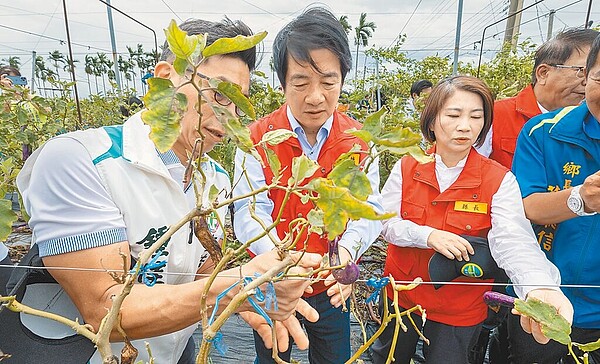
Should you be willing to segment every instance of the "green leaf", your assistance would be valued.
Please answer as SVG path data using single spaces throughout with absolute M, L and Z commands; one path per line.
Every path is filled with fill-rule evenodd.
M 384 119 L 388 112 L 386 108 L 382 106 L 382 108 L 366 117 L 363 123 L 363 127 L 364 128 L 360 129 L 368 132 L 372 135 L 379 135 L 381 132 Z
M 177 57 L 174 62 L 173 65 L 174 68 L 176 72 L 180 75 L 184 75 L 189 63 L 188 64 L 188 60 Z
M 413 131 L 405 127 L 400 126 L 393 129 L 389 132 L 385 133 L 379 137 L 374 138 L 373 142 L 377 145 L 393 147 L 399 148 L 412 146 L 420 143 L 422 138 L 420 134 Z
M 302 204 L 307 204 L 310 200 L 310 198 L 309 194 L 305 193 L 301 193 L 301 195 L 300 199 Z
M 255 148 L 250 135 L 250 130 L 240 122 L 240 120 L 231 113 L 228 108 L 217 104 L 211 103 L 210 105 L 216 117 L 223 125 L 227 134 L 239 149 L 254 156 L 261 164 L 264 168 L 264 161 Z
M 156 77 L 148 79 L 149 90 L 144 97 L 144 103 L 147 109 L 141 115 L 143 121 L 151 127 L 150 138 L 155 144 L 158 150 L 164 153 L 169 150 L 176 140 L 180 132 L 180 122 L 187 109 L 187 99 L 184 94 L 178 93 L 170 80 Z
M 195 51 L 198 45 L 199 39 L 197 36 L 188 36 L 187 33 L 179 28 L 174 20 L 171 21 L 167 29 L 164 30 L 169 47 L 169 48 L 177 58 L 184 59 L 189 59 Z
M 157 77 L 148 78 L 148 91 L 144 97 L 144 102 L 147 110 L 142 111 L 142 120 L 151 127 L 150 138 L 155 144 L 157 149 L 163 153 L 169 150 L 179 135 L 180 126 L 180 122 L 187 109 L 187 99 L 184 94 L 178 93 L 170 80 Z
M 328 176 L 328 178 L 332 180 L 335 185 L 339 187 L 344 187 L 348 189 L 352 195 L 360 200 L 365 201 L 369 195 L 373 193 L 369 180 L 364 172 L 350 159 L 346 159 L 339 163 L 335 166 Z
M 395 213 L 378 214 L 371 205 L 366 202 L 358 200 L 351 194 L 347 188 L 333 186 L 333 182 L 324 178 L 318 178 L 312 180 L 307 187 L 314 189 L 319 195 L 316 204 L 319 209 L 323 211 L 323 221 L 330 241 L 344 232 L 347 223 L 349 219 L 356 220 L 363 218 L 371 220 L 381 220 L 393 217 Z
M 210 45 L 205 48 L 202 53 L 203 57 L 207 58 L 214 55 L 219 55 L 243 51 L 252 48 L 266 37 L 267 33 L 265 31 L 249 36 L 245 36 L 239 35 L 233 38 L 222 38 L 218 39 Z
M 433 161 L 433 155 L 427 155 L 417 144 L 412 146 L 399 148 L 393 147 L 381 147 L 381 151 L 387 151 L 394 154 L 399 155 L 404 155 L 409 154 L 414 158 L 420 163 L 427 163 Z
M 284 129 L 273 130 L 265 133 L 260 140 L 260 144 L 267 144 L 273 146 L 277 145 L 287 140 L 292 137 L 297 138 L 297 134 L 290 130 Z
M 316 162 L 310 159 L 304 154 L 298 157 L 294 157 L 292 161 L 292 176 L 297 183 L 301 183 L 304 179 L 311 176 L 318 170 L 319 166 Z
M 269 165 L 274 176 L 274 180 L 276 180 L 280 177 L 281 164 L 279 159 L 275 152 L 272 149 L 264 148 L 267 159 L 267 161 Z M 274 181 L 266 181 L 270 183 Z
M 5 241 L 9 235 L 12 231 L 12 225 L 18 218 L 16 214 L 12 209 L 12 201 L 4 199 L 0 199 L 0 241 Z
M 216 201 L 220 191 L 214 184 L 210 186 L 209 193 L 209 200 L 211 203 Z
M 561 315 L 560 315 L 555 307 L 549 304 L 535 298 L 529 298 L 525 301 L 519 299 L 515 300 L 515 309 L 520 313 L 534 320 L 540 324 L 542 333 L 547 337 L 565 345 L 571 344 L 571 340 L 570 336 L 571 332 L 571 326 L 567 320 Z
M 363 129 L 359 130 L 355 128 L 353 128 L 346 130 L 347 131 L 345 132 L 353 135 L 362 140 L 366 143 L 369 143 L 373 141 L 374 137 L 369 131 Z
M 600 339 L 597 340 L 597 341 L 589 343 L 583 344 L 575 343 L 574 341 L 573 345 L 578 347 L 581 350 L 585 352 L 591 352 L 600 349 Z
M 252 119 L 256 119 L 256 114 L 253 106 L 249 99 L 242 92 L 240 86 L 234 83 L 229 82 L 220 80 L 216 78 L 212 78 L 209 82 L 210 85 L 218 90 L 218 92 L 230 99 L 233 103 L 237 106 L 248 116 Z

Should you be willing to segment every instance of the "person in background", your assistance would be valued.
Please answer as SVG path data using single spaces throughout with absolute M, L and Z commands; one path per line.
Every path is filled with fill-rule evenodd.
M 352 128 L 361 129 L 361 124 L 336 110 L 344 80 L 351 66 L 351 55 L 347 36 L 337 17 L 326 9 L 315 7 L 306 11 L 288 24 L 277 34 L 273 47 L 275 69 L 283 87 L 286 103 L 279 109 L 250 125 L 252 141 L 256 144 L 267 131 L 282 129 L 294 131 L 298 136 L 275 146 L 270 146 L 285 167 L 279 180 L 286 184 L 291 174 L 292 158 L 304 155 L 321 165 L 314 175 L 304 180 L 303 184 L 313 179 L 328 175 L 338 157 L 358 145 L 362 152 L 356 154 L 357 160 L 363 160 L 368 153 L 368 146 L 361 140 L 343 131 Z M 304 296 L 305 300 L 320 313 L 318 322 L 299 316 L 307 332 L 310 343 L 295 341 L 300 349 L 308 347 L 310 363 L 342 363 L 350 358 L 350 323 L 348 310 L 342 310 L 343 301 L 348 306 L 352 285 L 338 284 L 331 274 L 325 281 L 313 284 L 313 293 Z M 282 207 L 285 190 L 274 189 L 255 197 L 238 200 L 234 203 L 235 209 L 234 229 L 238 240 L 245 242 L 263 232 L 263 227 L 251 217 L 252 209 L 265 226 L 270 226 Z M 340 264 L 358 259 L 378 236 L 381 229 L 381 222 L 362 219 L 349 222 L 339 241 Z M 251 190 L 270 184 L 274 174 L 268 165 L 263 168 L 256 159 L 238 149 L 235 158 L 234 196 L 242 196 Z M 289 230 L 289 222 L 298 217 L 305 217 L 314 205 L 310 203 L 302 203 L 300 198 L 293 193 L 286 204 L 275 234 L 277 239 L 284 239 Z M 273 363 L 269 342 L 272 328 L 266 326 L 254 333 L 257 353 L 256 363 Z M 301 238 L 296 248 L 323 254 L 328 250 L 327 236 L 311 233 L 306 240 Z M 367 173 L 373 193 L 366 199 L 375 209 L 381 211 L 378 164 L 376 159 Z M 276 244 L 266 236 L 250 245 L 251 253 L 257 255 L 271 254 Z M 277 326 L 279 339 L 287 340 L 285 329 L 301 326 L 293 316 Z M 282 359 L 289 362 L 291 354 L 290 350 L 279 353 Z
M 411 87 L 410 94 L 411 98 L 410 102 L 411 110 L 414 112 L 419 112 L 422 110 L 425 96 L 431 93 L 433 85 L 431 81 L 422 79 L 413 83 Z
M 433 88 L 421 117 L 421 132 L 433 146 L 434 161 L 422 164 L 409 155 L 397 162 L 382 190 L 383 207 L 387 211 L 397 212 L 397 216 L 385 221 L 382 233 L 389 245 L 383 277 L 390 275 L 397 281 L 412 281 L 419 276 L 430 283 L 430 260 L 436 252 L 451 260 L 468 261 L 475 254 L 474 247 L 464 235 L 486 238 L 489 245 L 489 254 L 514 282 L 519 298 L 534 297 L 553 305 L 568 320 L 572 320 L 573 310 L 571 304 L 558 288 L 560 276 L 556 267 L 546 259 L 538 245 L 529 222 L 525 217 L 517 183 L 513 174 L 504 167 L 478 154 L 472 146 L 481 143 L 492 122 L 493 97 L 487 85 L 477 78 L 468 76 L 455 76 L 442 81 Z M 491 285 L 445 285 L 438 289 L 431 284 L 422 284 L 412 290 L 398 292 L 400 312 L 420 304 L 426 311 L 427 319 L 425 324 L 419 311 L 410 314 L 431 343 L 423 346 L 425 363 L 469 363 L 468 355 L 478 336 L 483 322 L 487 315 L 487 307 L 483 300 L 483 294 L 491 289 Z M 410 326 L 407 332 L 400 331 L 394 351 L 394 363 L 407 364 L 411 362 L 419 335 Z M 372 348 L 374 363 L 385 363 L 391 348 L 395 325 L 389 323 Z M 548 342 L 536 322 L 521 316 L 524 331 L 532 332 L 537 341 Z M 479 281 L 463 277 L 460 281 L 484 283 L 489 281 Z M 386 290 L 389 298 L 393 299 L 393 293 L 389 284 Z M 394 306 L 389 302 L 390 312 L 395 312 Z
M 563 284 L 580 287 L 563 287 L 564 294 L 573 302 L 575 310 L 571 337 L 574 341 L 583 344 L 596 341 L 600 336 L 600 290 L 596 287 L 600 279 L 600 256 L 598 252 L 600 227 L 600 147 L 600 37 L 596 37 L 591 47 L 585 66 L 584 79 L 586 100 L 581 105 L 568 107 L 534 117 L 526 123 L 518 137 L 513 165 L 513 169 L 520 187 L 526 215 L 534 225 L 540 245 L 548 257 L 559 269 Z M 516 363 L 556 363 L 562 356 L 565 363 L 575 363 L 571 356 L 567 357 L 567 347 L 554 341 L 548 346 L 540 346 L 523 336 L 514 327 L 519 324 L 509 319 L 509 332 L 511 360 Z M 595 363 L 600 363 L 600 350 L 589 353 Z
M 201 203 L 205 208 L 215 201 L 208 196 L 213 185 L 219 193 L 218 200 L 222 201 L 231 189 L 229 178 L 223 168 L 206 155 L 225 135 L 224 127 L 214 114 L 208 101 L 198 106 L 197 88 L 190 83 L 191 71 L 179 76 L 173 65 L 175 57 L 166 44 L 163 53 L 155 68 L 155 76 L 170 80 L 187 99 L 187 109 L 180 123 L 181 130 L 172 148 L 161 154 L 149 136 L 150 126 L 143 122 L 140 113 L 131 116 L 124 124 L 63 134 L 48 141 L 27 160 L 17 179 L 25 208 L 31 217 L 29 225 L 45 266 L 91 268 L 87 271 L 54 270 L 50 272 L 74 303 L 87 324 L 97 329 L 114 297 L 121 292 L 123 285 L 116 282 L 104 270 L 123 270 L 123 254 L 128 267 L 137 258 L 142 250 L 158 240 L 168 229 L 197 205 L 195 188 L 184 180 L 186 165 L 201 155 L 205 156 L 201 165 L 207 184 Z M 153 257 L 158 263 L 143 276 L 156 285 L 136 284 L 122 305 L 120 324 L 139 352 L 138 360 L 149 361 L 145 342 L 149 342 L 156 363 L 195 363 L 195 351 L 191 336 L 202 317 L 200 302 L 208 278 L 196 278 L 194 273 L 211 263 L 207 253 L 192 231 L 189 223 L 170 238 L 169 244 L 155 252 Z M 197 68 L 199 87 L 208 88 L 207 77 L 222 79 L 239 85 L 244 95 L 249 93 L 250 73 L 255 67 L 257 51 L 254 47 L 248 50 L 209 57 Z M 311 291 L 308 280 L 284 280 L 274 284 L 279 309 L 267 311 L 274 319 L 284 320 L 294 311 L 298 310 L 314 320 L 318 313 L 308 307 L 298 307 L 297 303 L 305 290 Z M 219 294 L 239 280 L 240 268 L 247 275 L 261 274 L 272 268 L 279 255 L 273 252 L 255 258 L 238 268 L 221 272 L 208 291 L 207 304 L 213 307 Z M 253 34 L 243 22 L 226 19 L 219 23 L 190 18 L 179 27 L 190 35 L 207 34 L 207 45 L 221 38 Z M 307 254 L 292 271 L 305 274 L 320 264 L 321 255 Z M 212 90 L 207 90 L 205 96 L 236 113 L 237 106 Z M 112 337 L 113 353 L 120 352 L 122 336 L 115 330 Z M 219 304 L 223 309 L 234 297 L 230 293 Z M 211 232 L 217 240 L 223 232 L 217 227 Z M 250 303 L 244 302 L 239 310 L 252 310 Z M 223 222 L 226 207 L 216 212 Z M 101 362 L 97 351 L 90 363 Z M 193 148 L 199 138 L 202 142 L 200 150 Z M 292 335 L 305 336 L 301 329 Z M 199 114 L 203 121 L 199 129 Z
M 16 68 L 11 66 L 1 66 L 0 69 L 0 85 L 8 88 L 13 86 L 13 84 L 11 80 L 8 76 L 21 76 L 21 75 L 20 71 Z
M 524 124 L 531 118 L 539 114 L 565 107 L 578 105 L 584 98 L 584 72 L 586 58 L 592 43 L 599 33 L 593 29 L 571 28 L 558 33 L 555 37 L 541 45 L 535 52 L 532 76 L 532 83 L 513 97 L 496 101 L 494 108 L 494 120 L 483 144 L 477 148 L 481 154 L 498 162 L 507 168 L 511 168 L 517 137 Z

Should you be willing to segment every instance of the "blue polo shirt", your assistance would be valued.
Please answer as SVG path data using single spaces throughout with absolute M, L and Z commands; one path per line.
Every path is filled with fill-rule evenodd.
M 518 138 L 512 169 L 516 176 L 524 198 L 534 193 L 545 192 L 555 192 L 582 184 L 586 177 L 600 170 L 600 124 L 588 110 L 586 103 L 576 107 L 570 107 L 539 115 L 529 120 L 523 128 Z M 600 282 L 600 255 L 598 251 L 600 244 L 600 213 L 592 216 L 575 217 L 554 225 L 533 225 L 541 247 L 548 257 L 560 270 L 563 284 L 596 285 Z M 562 288 L 576 310 L 573 325 L 580 328 L 600 329 L 600 289 L 590 288 Z

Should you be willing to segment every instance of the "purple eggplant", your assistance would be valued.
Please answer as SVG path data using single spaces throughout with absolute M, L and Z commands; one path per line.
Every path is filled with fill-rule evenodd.
M 360 272 L 359 267 L 353 261 L 349 261 L 344 268 L 340 269 L 334 269 L 332 273 L 335 278 L 338 282 L 342 284 L 347 285 L 354 283 L 358 279 Z M 330 240 L 328 245 L 329 265 L 332 266 L 340 266 L 339 249 L 338 242 L 339 238 L 335 238 L 334 240 Z
M 501 293 L 492 291 L 484 292 L 483 298 L 484 302 L 490 306 L 502 306 L 510 308 L 514 307 L 515 298 Z

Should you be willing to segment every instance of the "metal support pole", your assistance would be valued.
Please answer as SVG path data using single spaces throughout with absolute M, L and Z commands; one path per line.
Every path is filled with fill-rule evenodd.
M 482 33 L 482 36 L 480 44 L 481 48 L 480 48 L 478 64 L 477 71 L 477 77 L 479 77 L 483 48 L 484 47 L 485 33 L 488 28 L 516 15 L 518 13 L 513 13 L 515 14 L 509 14 L 509 15 L 490 24 L 485 27 Z M 520 13 L 544 1 L 545 0 L 539 0 L 534 3 L 526 7 L 519 11 L 519 13 Z
M 156 33 L 153 29 L 146 25 L 142 23 L 138 20 L 132 17 L 119 9 L 115 7 L 110 4 L 110 0 L 106 0 L 109 2 L 107 2 L 103 0 L 99 0 L 99 1 L 123 15 L 128 18 L 151 31 L 153 34 L 154 42 L 154 46 L 156 57 L 155 61 L 158 63 L 158 57 L 160 57 L 160 55 L 158 52 L 157 38 Z
M 589 0 L 588 5 L 587 13 L 586 14 L 586 18 L 584 26 L 586 29 L 590 27 L 589 19 L 592 5 L 592 0 Z
M 31 85 L 30 87 L 32 94 L 35 90 L 35 78 L 36 60 L 36 51 L 32 51 L 32 66 L 31 81 Z
M 457 75 L 458 71 L 458 63 L 460 43 L 461 28 L 463 8 L 463 0 L 459 0 L 458 7 L 457 23 L 455 41 L 454 53 L 453 68 L 453 75 Z
M 556 12 L 554 9 L 552 9 L 549 14 L 548 28 L 547 33 L 547 37 L 546 41 L 550 40 L 552 38 L 553 28 L 554 17 Z
M 117 52 L 116 43 L 114 32 L 114 30 L 111 6 L 107 6 L 107 10 L 109 29 L 110 38 L 111 40 L 112 52 L 114 64 L 115 80 L 118 88 L 121 89 L 120 74 L 119 69 Z M 107 0 L 108 5 L 110 5 L 110 0 Z
M 63 0 L 63 7 L 65 24 L 66 30 L 67 42 L 69 54 L 69 67 L 73 83 L 75 100 L 76 102 L 76 106 L 78 118 L 75 122 L 75 128 L 77 131 L 82 123 L 82 119 L 77 85 L 75 73 L 75 67 L 74 62 L 69 28 L 67 16 L 66 1 L 67 0 Z

